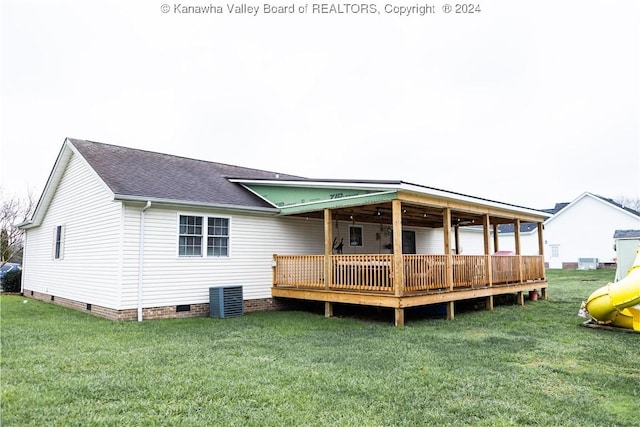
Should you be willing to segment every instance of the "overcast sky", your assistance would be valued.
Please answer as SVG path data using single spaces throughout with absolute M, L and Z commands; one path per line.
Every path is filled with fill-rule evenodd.
M 257 15 L 228 13 L 226 0 L 64 1 L 2 0 L 2 63 L 1 184 L 6 192 L 42 191 L 65 136 L 316 178 L 396 179 L 535 208 L 550 208 L 557 202 L 573 200 L 585 191 L 609 197 L 640 197 L 640 4 L 633 0 L 584 1 L 479 1 L 480 11 L 473 14 L 444 13 L 445 0 L 432 3 L 435 14 L 400 16 L 386 5 L 409 6 L 418 4 L 371 0 L 375 13 L 312 14 L 313 4 L 302 0 L 246 2 L 259 8 Z M 224 13 L 212 14 L 180 13 L 180 6 L 221 5 Z M 295 14 L 265 14 L 264 4 L 295 6 Z

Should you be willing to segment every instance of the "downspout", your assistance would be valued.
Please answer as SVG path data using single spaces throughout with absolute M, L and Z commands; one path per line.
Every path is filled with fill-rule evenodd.
M 151 201 L 147 201 L 145 206 L 141 212 L 140 222 L 139 255 L 138 278 L 138 290 L 137 313 L 137 319 L 139 322 L 143 320 L 142 314 L 143 302 L 143 284 L 144 262 L 144 241 L 145 219 L 145 211 L 151 207 Z

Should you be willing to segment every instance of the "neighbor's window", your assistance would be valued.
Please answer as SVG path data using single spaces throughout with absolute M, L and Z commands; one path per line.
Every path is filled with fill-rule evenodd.
M 229 256 L 229 224 L 230 220 L 227 218 L 180 215 L 178 254 L 185 257 L 191 256 L 198 257 L 203 256 L 203 245 L 206 240 L 206 255 L 213 257 L 224 257 Z M 206 221 L 206 236 L 204 233 L 204 221 Z
M 349 226 L 349 240 L 350 246 L 363 246 L 363 231 L 362 227 L 358 226 Z
M 229 218 L 220 218 L 210 217 L 208 220 L 208 229 L 207 256 L 228 256 L 229 250 Z
M 54 238 L 53 259 L 63 259 L 64 232 L 64 227 L 61 225 L 59 225 L 54 228 Z
M 199 216 L 194 216 L 180 215 L 179 238 L 179 256 L 202 256 L 202 226 L 203 218 Z

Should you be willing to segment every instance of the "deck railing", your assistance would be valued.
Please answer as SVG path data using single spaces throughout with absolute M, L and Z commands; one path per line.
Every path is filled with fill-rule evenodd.
M 405 280 L 404 293 L 417 293 L 441 290 L 452 290 L 504 285 L 544 279 L 544 256 L 525 256 L 451 255 L 451 270 L 452 282 L 448 281 L 447 267 L 449 260 L 447 255 L 403 255 L 404 275 Z M 360 292 L 373 292 L 394 293 L 393 255 L 383 254 L 369 255 L 330 255 L 331 277 L 328 284 L 325 280 L 325 255 L 274 255 L 274 286 L 319 289 L 329 289 Z M 489 280 L 488 266 L 491 262 L 491 280 Z
M 274 285 L 291 287 L 314 288 L 324 288 L 324 255 L 274 255 Z
M 380 255 L 332 255 L 331 257 L 333 276 L 329 288 L 334 289 L 365 291 L 393 291 L 393 268 L 392 255 L 378 254 Z

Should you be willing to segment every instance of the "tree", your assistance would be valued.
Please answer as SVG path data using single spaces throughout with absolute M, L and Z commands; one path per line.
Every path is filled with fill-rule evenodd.
M 26 198 L 21 198 L 17 195 L 8 196 L 0 186 L 0 265 L 4 265 L 7 262 L 14 262 L 21 263 L 22 258 L 23 240 L 23 230 L 18 229 L 16 225 L 29 219 L 35 207 L 34 199 L 32 191 L 28 191 Z
M 619 196 L 615 198 L 614 197 L 614 201 L 620 204 L 624 207 L 632 209 L 640 212 L 640 198 L 634 198 L 623 196 Z

